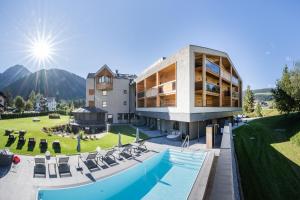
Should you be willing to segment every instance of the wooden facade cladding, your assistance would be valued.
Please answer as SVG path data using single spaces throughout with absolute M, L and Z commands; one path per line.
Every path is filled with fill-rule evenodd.
M 89 101 L 88 103 L 89 107 L 95 107 L 95 101 Z
M 240 92 L 241 82 L 237 77 L 237 74 L 234 70 L 232 65 L 227 57 L 224 57 L 206 54 L 200 53 L 194 53 L 195 64 L 194 68 L 195 76 L 195 90 L 194 95 L 195 107 L 241 107 L 241 96 Z
M 111 71 L 106 68 L 105 68 L 99 72 L 95 75 L 96 85 L 96 89 L 99 90 L 112 90 L 113 88 L 113 80 L 114 76 Z
M 89 95 L 95 95 L 95 90 L 93 89 L 89 89 Z
M 138 101 L 137 107 L 172 107 L 176 106 L 176 63 L 172 63 L 174 64 L 169 65 L 162 69 L 147 77 L 136 84 L 136 89 L 137 103 Z

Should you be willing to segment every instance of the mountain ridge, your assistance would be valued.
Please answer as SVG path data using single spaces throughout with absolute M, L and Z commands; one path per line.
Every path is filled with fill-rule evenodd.
M 58 99 L 62 99 L 69 100 L 85 98 L 85 79 L 71 72 L 62 69 L 54 68 L 48 69 L 42 69 L 22 77 L 7 85 L 1 89 L 5 92 L 9 92 L 13 97 L 19 95 L 26 99 L 27 99 L 32 90 L 36 92 L 36 93 L 40 93 L 48 97 L 55 97 Z

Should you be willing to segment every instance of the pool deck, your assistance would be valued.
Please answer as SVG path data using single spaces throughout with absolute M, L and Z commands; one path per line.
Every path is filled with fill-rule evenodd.
M 23 200 L 32 200 L 36 199 L 37 192 L 39 188 L 60 188 L 76 186 L 91 183 L 99 179 L 109 176 L 133 166 L 166 149 L 166 148 L 181 149 L 181 141 L 170 141 L 163 137 L 159 137 L 157 138 L 153 138 L 146 142 L 146 145 L 149 151 L 133 157 L 133 159 L 129 159 L 117 160 L 118 164 L 114 166 L 107 167 L 101 162 L 99 162 L 101 170 L 90 172 L 82 161 L 80 159 L 79 164 L 83 170 L 78 172 L 76 168 L 78 165 L 78 156 L 70 156 L 69 165 L 70 163 L 72 176 L 70 177 L 59 177 L 58 173 L 56 177 L 49 177 L 47 160 L 46 162 L 47 170 L 47 174 L 46 178 L 33 178 L 34 157 L 30 156 L 21 156 L 21 162 L 17 165 L 13 165 L 8 174 L 1 178 L 0 179 L 0 189 L 1 199 L 10 200 L 22 199 Z M 206 150 L 206 146 L 204 141 L 191 141 L 189 149 L 193 151 Z

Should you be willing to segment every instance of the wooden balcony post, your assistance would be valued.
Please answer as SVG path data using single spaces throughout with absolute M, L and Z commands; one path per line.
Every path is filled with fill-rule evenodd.
M 158 92 L 159 88 L 158 89 L 159 81 L 159 72 L 156 72 L 156 84 L 157 90 L 156 103 L 156 107 L 160 107 L 160 101 L 159 90 Z
M 202 83 L 202 102 L 203 106 L 206 106 L 206 56 L 207 55 L 203 54 L 202 61 L 202 80 L 203 78 Z
M 144 80 L 144 107 L 147 107 L 147 103 L 146 90 L 146 77 Z
M 230 107 L 232 107 L 232 65 L 230 65 L 230 73 L 231 77 L 230 86 Z
M 135 95 L 136 100 L 136 102 L 135 100 L 136 103 L 135 107 L 138 108 L 139 107 L 138 102 L 138 83 L 135 84 L 136 89 L 135 87 L 136 91 L 135 89 L 136 97 Z
M 222 57 L 220 57 L 219 66 L 220 66 L 220 70 L 219 83 L 220 92 L 219 93 L 219 107 L 222 107 L 222 97 L 223 99 L 222 94 Z

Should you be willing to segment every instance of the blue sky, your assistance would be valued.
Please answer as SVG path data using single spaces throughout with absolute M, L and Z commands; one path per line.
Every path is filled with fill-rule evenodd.
M 28 54 L 27 50 L 29 45 L 28 37 L 35 37 L 36 30 L 43 30 L 47 35 L 51 33 L 51 37 L 55 38 L 55 54 L 51 63 L 47 64 L 48 68 L 62 68 L 84 77 L 90 72 L 96 72 L 103 64 L 107 64 L 112 68 L 124 73 L 139 73 L 146 67 L 161 57 L 171 55 L 181 48 L 189 44 L 193 44 L 225 51 L 229 54 L 244 82 L 244 87 L 249 84 L 253 88 L 260 88 L 273 86 L 281 74 L 282 68 L 285 64 L 292 65 L 293 61 L 300 60 L 300 28 L 299 24 L 300 14 L 300 1 L 294 1 L 199 1 L 152 0 L 148 1 L 135 0 L 123 1 L 94 1 L 90 0 L 82 1 L 61 0 L 43 1 L 25 1 L 1 0 L 0 6 L 0 73 L 8 67 L 17 64 L 22 64 L 32 71 L 36 71 L 38 67 L 37 63 L 28 60 Z

